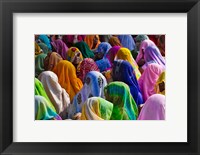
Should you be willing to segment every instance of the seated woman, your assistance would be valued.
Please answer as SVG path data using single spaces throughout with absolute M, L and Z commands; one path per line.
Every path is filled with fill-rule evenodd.
M 56 40 L 52 41 L 51 43 L 53 47 L 53 51 L 55 51 L 64 59 L 62 60 L 66 60 L 67 53 L 68 49 L 67 45 L 63 42 L 61 38 L 60 39 L 58 35 L 56 35 Z
M 39 44 L 35 42 L 35 56 L 39 55 L 39 54 L 43 53 L 43 52 L 39 45 L 37 45 Z
M 40 73 L 44 71 L 45 70 L 44 67 L 44 62 L 45 58 L 47 55 L 43 53 L 40 54 L 35 57 L 35 77 L 38 77 Z
M 135 50 L 136 47 L 135 42 L 132 36 L 130 35 L 118 35 L 118 39 L 119 39 L 121 44 L 122 44 L 123 47 L 127 48 L 131 51 Z
M 94 54 L 92 50 L 90 50 L 89 46 L 85 43 L 87 42 L 82 41 L 80 42 L 78 42 L 73 45 L 78 48 L 82 54 L 83 58 L 94 58 Z
M 113 120 L 136 120 L 138 116 L 138 109 L 136 104 L 130 92 L 130 89 L 128 85 L 123 82 L 111 82 L 111 83 L 107 85 L 104 89 L 105 96 L 106 100 L 112 103 L 113 103 L 113 109 L 112 114 L 110 119 Z
M 52 48 L 49 37 L 46 35 L 38 35 L 37 38 L 39 40 L 45 44 L 46 44 L 50 52 L 51 50 L 52 52 Z
M 156 93 L 155 89 L 155 85 L 159 77 L 164 70 L 164 68 L 158 64 L 156 63 L 153 63 L 149 64 L 138 81 L 140 87 L 140 91 L 141 90 L 144 102 L 152 95 Z
M 115 62 L 114 60 L 114 65 L 112 71 L 112 77 L 113 81 L 121 81 L 125 83 L 130 87 L 130 91 L 132 96 L 134 99 L 138 107 L 140 107 L 140 105 L 144 103 L 143 100 L 142 94 L 139 87 L 136 77 L 134 73 L 133 68 L 129 62 L 122 60 L 116 60 Z
M 122 47 L 122 44 L 121 44 L 119 39 L 117 38 L 119 37 L 113 36 L 109 39 L 109 44 L 113 47 L 114 46 L 118 46 Z
M 113 104 L 110 102 L 102 98 L 98 97 L 90 97 L 92 98 L 88 98 L 85 102 L 82 109 L 81 120 L 110 120 L 113 108 Z
M 165 120 L 165 96 L 160 94 L 155 94 L 151 96 L 150 96 L 146 102 L 145 103 L 139 115 L 138 120 Z
M 141 43 L 145 40 L 148 40 L 149 39 L 147 35 L 138 35 L 135 37 L 136 47 L 133 53 L 132 54 L 135 60 L 136 60 L 137 56 L 139 52 Z
M 41 73 L 38 78 L 41 82 L 42 83 L 45 90 L 50 100 L 53 104 L 55 108 L 57 113 L 63 118 L 61 119 L 66 119 L 68 114 L 67 114 L 69 109 L 70 99 L 69 94 L 62 88 L 58 82 L 58 78 L 56 74 L 50 71 L 45 71 Z
M 71 118 L 76 114 L 80 112 L 81 112 L 82 107 L 85 101 L 89 98 L 94 96 L 96 97 L 100 97 L 104 98 L 104 88 L 107 84 L 107 82 L 105 78 L 100 72 L 94 71 L 90 71 L 85 78 L 85 80 L 84 84 L 82 88 L 76 95 L 73 99 L 73 101 L 71 105 L 70 106 L 69 118 Z
M 52 71 L 57 64 L 58 63 L 62 60 L 64 60 L 62 58 L 58 53 L 54 52 L 49 52 L 51 53 L 48 53 L 44 60 L 44 67 L 46 71 Z
M 70 102 L 76 94 L 80 91 L 83 85 L 80 79 L 78 77 L 77 79 L 76 70 L 72 63 L 66 60 L 62 60 L 54 67 L 53 71 L 57 76 L 58 77 L 58 81 L 62 88 L 64 88 L 69 95 L 70 97 Z
M 41 42 L 42 43 L 38 43 L 38 44 L 42 50 L 44 52 L 42 53 L 48 54 L 50 52 L 47 45 Z
M 155 86 L 155 90 L 157 94 L 160 94 L 165 95 L 165 70 L 160 76 L 157 81 Z
M 132 66 L 134 70 L 137 80 L 140 78 L 141 74 L 138 68 L 138 66 L 131 54 L 130 50 L 126 48 L 120 48 L 117 53 L 115 60 L 121 59 L 124 60 L 128 61 Z
M 95 50 L 101 42 L 100 43 L 100 39 L 98 35 L 86 35 L 84 39 L 84 40 L 87 44 L 91 50 Z
M 49 104 L 48 100 L 46 100 L 43 96 L 35 95 L 35 120 L 62 120 L 62 118 L 52 109 L 50 104 Z
M 86 76 L 88 72 L 93 71 L 98 71 L 99 73 L 99 69 L 97 65 L 93 59 L 89 58 L 86 58 L 81 62 L 80 67 L 80 72 L 78 72 L 77 77 L 78 75 L 78 79 L 79 77 L 83 83 L 84 82 L 85 76 Z
M 109 43 L 105 42 L 101 42 L 98 46 L 95 52 L 95 61 L 100 60 L 103 58 L 112 47 Z
M 83 60 L 83 57 L 79 49 L 75 47 L 72 47 L 68 50 L 67 55 L 67 60 L 69 61 L 75 66 L 77 75 L 81 74 L 80 73 L 80 65 Z

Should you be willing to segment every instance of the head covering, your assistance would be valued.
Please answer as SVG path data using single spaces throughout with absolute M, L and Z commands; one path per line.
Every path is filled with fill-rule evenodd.
M 38 39 L 42 41 L 43 43 L 47 45 L 48 48 L 51 52 L 52 48 L 51 45 L 50 40 L 47 35 L 39 35 Z
M 160 85 L 164 85 L 162 86 L 165 87 L 165 72 L 166 71 L 162 72 L 157 81 L 155 87 L 155 91 L 158 95 L 159 94 L 165 95 L 165 89 L 161 91 L 160 90 Z
M 135 39 L 135 41 L 140 43 L 141 42 L 145 40 L 149 39 L 147 35 L 137 35 Z
M 137 106 L 130 92 L 128 85 L 123 82 L 111 82 L 111 83 L 107 85 L 104 89 L 106 99 L 114 105 L 112 114 L 111 119 L 114 120 L 136 120 L 138 115 L 138 111 Z
M 39 45 L 35 42 L 35 55 L 38 55 L 42 53 L 42 50 Z
M 48 54 L 49 50 L 47 45 L 41 42 L 42 43 L 38 43 L 38 44 L 42 50 L 44 52 L 42 53 Z
M 99 71 L 98 67 L 94 60 L 90 58 L 86 58 L 81 62 L 80 67 L 80 72 L 78 76 L 83 82 L 84 80 L 84 79 L 88 72 L 93 71 Z
M 138 70 L 138 66 L 131 54 L 130 50 L 126 48 L 120 48 L 117 53 L 116 58 L 116 60 L 119 59 L 125 60 L 129 62 L 131 64 L 133 68 L 137 79 L 139 79 L 141 75 L 140 71 Z
M 82 110 L 81 119 L 82 120 L 110 120 L 110 119 L 112 112 L 113 108 L 113 104 L 110 102 L 105 100 L 105 99 L 98 97 L 93 97 L 88 99 L 87 99 L 83 106 Z
M 71 49 L 70 47 L 67 53 L 67 60 L 73 63 L 74 60 L 76 55 L 79 54 L 80 54 L 80 60 L 81 58 L 80 62 L 82 62 L 83 58 L 82 54 L 79 49 L 75 47 L 71 47 Z
M 106 58 L 105 58 L 95 61 L 101 73 L 102 72 L 108 70 L 111 68 L 111 65 L 108 59 Z
M 103 54 L 103 58 L 105 58 L 105 56 L 112 47 L 109 43 L 105 42 L 101 42 L 98 47 L 96 51 L 94 52 L 97 53 L 102 53 Z
M 156 82 L 158 79 L 160 75 L 164 70 L 165 69 L 161 66 L 155 63 L 152 63 L 147 66 L 147 67 L 144 71 L 142 75 L 138 81 L 140 88 L 141 91 L 143 96 L 144 101 L 145 101 L 152 95 L 156 93 L 155 90 L 155 86 Z
M 136 45 L 135 44 L 134 40 L 131 35 L 118 35 L 118 37 L 120 41 L 120 43 L 121 43 L 123 47 L 127 48 L 131 51 L 134 50 Z
M 78 48 L 81 52 L 83 56 L 83 58 L 93 58 L 94 56 L 94 55 L 93 51 L 91 51 L 88 45 L 83 41 L 75 43 L 75 45 L 74 46 Z
M 114 65 L 112 71 L 112 77 L 114 81 L 121 81 L 127 84 L 130 88 L 130 90 L 131 94 L 135 101 L 137 105 L 138 106 L 144 103 L 143 100 L 142 94 L 139 87 L 136 77 L 134 73 L 133 68 L 129 62 L 122 60 L 116 60 L 118 61 L 114 61 Z
M 72 118 L 73 115 L 79 112 L 81 112 L 82 107 L 85 101 L 90 97 L 97 96 L 95 97 L 100 97 L 104 98 L 104 88 L 107 84 L 107 82 L 104 76 L 100 73 L 96 71 L 90 71 L 87 75 L 84 82 L 84 86 L 82 88 L 76 95 L 73 100 L 73 102 L 70 106 L 69 118 Z
M 62 60 L 54 67 L 53 71 L 58 77 L 58 81 L 62 88 L 64 88 L 69 95 L 70 96 L 70 100 L 72 100 L 76 93 L 81 90 L 81 89 L 83 85 L 80 79 L 78 77 L 77 79 L 76 70 L 72 63 L 66 60 Z
M 96 49 L 101 42 L 100 43 L 100 39 L 98 35 L 86 35 L 85 39 L 83 40 L 86 42 L 90 49 Z M 97 39 L 97 43 L 94 47 L 94 41 L 95 37 Z
M 117 38 L 119 37 L 112 36 L 109 40 L 110 45 L 113 46 L 122 46 L 119 39 Z
M 48 53 L 48 54 L 44 60 L 44 66 L 45 70 L 49 70 L 52 71 L 53 69 L 57 64 L 59 62 L 64 59 L 62 59 L 62 58 L 58 53 L 54 52 L 52 52 Z
M 62 60 L 66 60 L 66 57 L 68 49 L 67 45 L 60 39 L 57 39 L 51 42 L 51 43 L 57 53 L 61 55 L 60 56 L 64 59 Z
M 62 119 L 51 107 L 49 103 L 43 96 L 35 95 L 35 119 L 38 120 L 62 120 Z
M 138 118 L 138 120 L 165 120 L 165 96 L 160 94 L 155 94 L 151 96 L 150 96 L 146 102 L 145 103 L 142 109 Z
M 51 108 L 52 109 L 55 111 L 56 111 L 55 107 L 54 107 L 46 93 L 42 83 L 36 78 L 35 79 L 35 95 L 39 95 L 42 96 L 48 101 Z
M 140 49 L 136 59 L 136 63 L 137 62 L 141 59 L 142 59 L 143 55 L 143 52 L 141 51 L 145 51 L 145 49 L 149 46 L 155 46 L 154 42 L 150 40 L 146 40 L 142 41 L 142 42 L 140 46 Z
M 35 59 L 35 77 L 38 77 L 39 74 L 44 71 L 44 60 L 47 55 L 43 53 L 42 53 L 38 55 L 37 56 Z
M 159 49 L 155 46 L 148 46 L 145 50 L 144 55 L 144 59 L 146 64 L 148 65 L 150 63 L 156 63 L 160 65 L 164 68 L 165 68 L 165 60 L 160 53 Z
M 67 111 L 70 103 L 70 99 L 68 93 L 62 88 L 58 82 L 58 78 L 56 74 L 50 71 L 45 71 L 41 73 L 38 78 L 41 82 L 42 83 L 45 90 L 50 100 L 53 104 L 55 108 L 57 113 L 64 119 L 67 117 Z
M 118 51 L 121 47 L 119 46 L 113 46 L 108 52 L 105 56 L 109 61 L 112 68 L 114 60 L 116 55 Z

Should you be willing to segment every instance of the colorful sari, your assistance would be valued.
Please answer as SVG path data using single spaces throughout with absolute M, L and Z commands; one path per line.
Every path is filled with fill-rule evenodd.
M 152 63 L 147 66 L 147 67 L 144 71 L 142 75 L 138 81 L 140 88 L 141 91 L 143 96 L 144 101 L 145 101 L 152 95 L 156 93 L 155 90 L 155 86 L 156 82 L 158 79 L 160 75 L 164 70 L 164 68 L 156 63 Z
M 51 50 L 52 52 L 52 47 L 50 41 L 50 40 L 47 35 L 39 35 L 38 39 L 40 40 L 45 44 L 46 44 L 50 52 Z
M 44 71 L 45 70 L 44 67 L 44 62 L 45 58 L 47 55 L 43 53 L 38 55 L 35 57 L 35 77 L 38 77 L 40 73 Z
M 74 47 L 75 46 L 76 47 L 81 51 L 83 58 L 94 58 L 94 54 L 93 51 L 91 51 L 88 45 L 83 41 L 75 43 Z
M 105 42 L 101 42 L 98 46 L 95 52 L 96 53 L 103 53 L 104 57 L 107 53 L 112 47 L 109 43 Z
M 120 59 L 128 61 L 132 66 L 134 70 L 137 80 L 140 78 L 141 74 L 138 68 L 138 66 L 131 54 L 130 50 L 126 48 L 120 48 L 117 53 L 116 58 L 116 60 Z
M 80 79 L 78 77 L 77 79 L 76 70 L 72 63 L 66 60 L 62 60 L 54 67 L 53 71 L 58 77 L 58 81 L 62 88 L 64 88 L 69 95 L 70 97 L 70 102 L 76 94 L 80 91 L 83 85 Z
M 96 49 L 101 42 L 100 43 L 100 39 L 98 35 L 86 35 L 85 39 L 84 40 L 87 44 L 91 50 L 94 49 Z M 97 41 L 95 42 L 97 42 L 95 46 L 94 44 L 94 40 L 96 37 Z
M 138 116 L 138 109 L 136 104 L 130 92 L 130 87 L 129 89 L 128 85 L 123 82 L 111 82 L 111 83 L 107 85 L 104 89 L 104 91 L 106 99 L 114 105 L 111 117 L 111 120 L 136 120 Z
M 64 119 L 68 118 L 67 117 L 67 111 L 69 107 L 70 102 L 70 98 L 67 92 L 62 88 L 58 82 L 58 78 L 56 74 L 50 71 L 45 71 L 41 73 L 38 78 L 41 82 L 42 83 L 45 90 L 50 100 L 53 104 L 55 108 L 57 113 Z
M 35 120 L 62 120 L 62 118 L 52 109 L 50 104 L 49 104 L 48 100 L 46 100 L 43 96 L 35 95 Z
M 122 46 L 122 44 L 121 44 L 119 39 L 117 38 L 119 37 L 112 36 L 109 40 L 109 44 L 112 46 Z
M 122 60 L 116 60 L 118 61 L 114 61 L 114 65 L 112 71 L 113 82 L 114 81 L 121 81 L 127 84 L 130 88 L 130 90 L 131 94 L 135 101 L 137 105 L 138 106 L 144 103 L 143 100 L 142 94 L 139 87 L 136 77 L 134 73 L 133 68 L 129 62 Z
M 110 102 L 105 100 L 105 99 L 98 97 L 92 97 L 88 99 L 87 99 L 83 106 L 82 110 L 81 119 L 82 120 L 110 120 L 113 108 L 113 104 Z
M 82 88 L 76 95 L 73 100 L 73 102 L 70 106 L 69 118 L 72 118 L 75 113 L 81 112 L 82 107 L 84 103 L 88 98 L 93 97 L 100 97 L 104 98 L 104 88 L 107 84 L 107 82 L 104 76 L 100 73 L 96 71 L 90 71 L 87 75 L 84 82 L 84 86 Z
M 38 55 L 42 53 L 42 50 L 39 45 L 35 42 L 35 55 Z
M 46 93 L 42 83 L 36 78 L 35 79 L 35 95 L 39 95 L 42 96 L 49 102 L 49 106 L 50 106 L 52 110 L 56 111 L 55 107 L 54 107 Z
M 62 60 L 64 60 L 62 58 L 58 53 L 54 52 L 52 52 L 48 53 L 48 54 L 44 61 L 44 66 L 45 70 L 47 70 L 52 71 L 57 64 L 58 63 Z
M 159 94 L 165 95 L 165 70 L 160 76 L 157 81 L 155 87 L 155 91 L 158 95 Z M 160 87 L 164 87 L 162 89 L 164 90 L 160 90 Z
M 109 61 L 112 69 L 113 66 L 113 63 L 116 55 L 118 51 L 121 47 L 119 46 L 113 46 L 107 53 L 105 56 Z
M 98 66 L 97 65 L 93 59 L 89 58 L 86 58 L 81 62 L 80 67 L 80 72 L 77 76 L 79 77 L 77 78 L 80 78 L 82 82 L 84 82 L 85 76 L 86 76 L 88 72 L 93 71 L 98 71 L 99 72 Z
M 51 43 L 54 48 L 54 50 L 64 59 L 62 60 L 66 60 L 66 59 L 68 48 L 67 46 L 61 39 L 57 39 L 51 42 Z
M 42 43 L 38 43 L 38 44 L 42 50 L 44 54 L 48 54 L 49 52 L 48 46 L 46 44 Z
M 142 109 L 138 118 L 138 120 L 165 120 L 165 96 L 160 94 L 155 94 L 151 96 L 150 96 L 146 102 L 145 103 Z
M 134 40 L 131 35 L 118 35 L 118 39 L 119 39 L 121 44 L 122 44 L 123 47 L 127 48 L 131 51 L 135 49 L 136 47 Z

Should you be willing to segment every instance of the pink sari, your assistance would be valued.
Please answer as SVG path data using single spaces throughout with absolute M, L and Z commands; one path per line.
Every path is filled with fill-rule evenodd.
M 60 56 L 64 59 L 62 60 L 66 60 L 67 53 L 68 49 L 67 45 L 60 39 L 58 39 L 51 42 L 51 43 L 54 48 L 59 55 L 60 53 Z

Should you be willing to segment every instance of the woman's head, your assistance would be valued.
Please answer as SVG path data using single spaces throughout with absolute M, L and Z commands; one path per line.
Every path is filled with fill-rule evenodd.
M 98 60 L 102 59 L 104 56 L 104 54 L 105 56 L 111 47 L 111 45 L 110 44 L 106 42 L 103 42 L 99 44 L 95 53 L 95 59 Z
M 71 47 L 68 51 L 67 54 L 67 60 L 71 62 L 72 64 L 77 65 L 81 62 L 82 62 L 83 58 L 83 57 L 79 49 L 75 47 Z
M 45 58 L 44 61 L 44 66 L 45 70 L 51 70 L 52 71 L 55 66 L 56 66 L 59 61 L 64 60 L 62 58 L 58 53 L 54 52 L 51 52 L 49 53 L 48 54 Z

